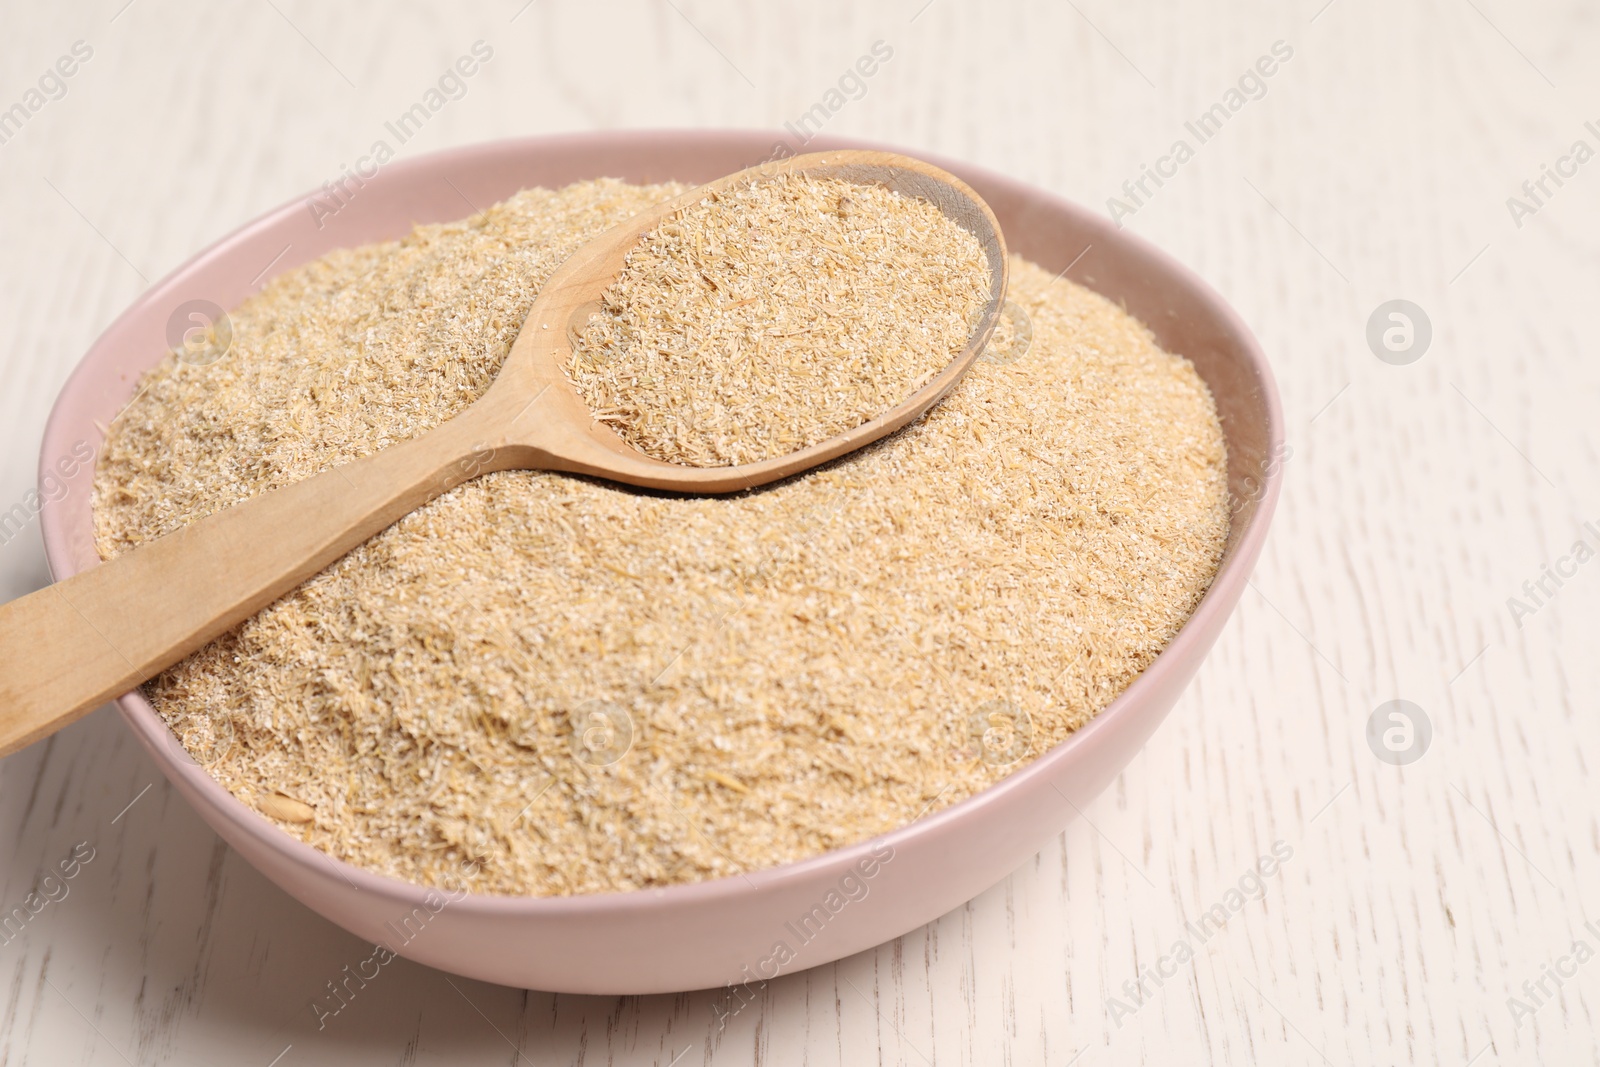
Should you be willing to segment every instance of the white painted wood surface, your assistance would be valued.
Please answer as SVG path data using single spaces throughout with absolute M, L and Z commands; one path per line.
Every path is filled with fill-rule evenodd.
M 1517 227 L 1505 201 L 1582 138 L 1600 149 L 1596 11 L 1579 0 L 1304 0 L 1195 5 L 914 0 L 758 5 L 725 0 L 498 0 L 471 5 L 313 4 L 303 0 L 101 0 L 81 5 L 7 5 L 0 38 L 0 109 L 11 107 L 79 39 L 94 54 L 0 151 L 0 511 L 25 497 L 47 408 L 83 349 L 150 282 L 237 224 L 338 174 L 475 39 L 490 43 L 495 58 L 404 152 L 531 132 L 661 125 L 778 126 L 807 110 L 878 39 L 895 55 L 827 129 L 964 158 L 1102 206 L 1281 39 L 1294 56 L 1126 222 L 1196 268 L 1234 302 L 1275 358 L 1294 450 L 1274 536 L 1233 624 L 1158 737 L 1074 827 L 1001 885 L 932 925 L 859 957 L 780 979 L 719 1033 L 707 994 L 612 999 L 530 993 L 461 980 L 400 960 L 321 1032 L 308 1003 L 331 975 L 371 950 L 291 901 L 222 845 L 167 787 L 108 709 L 0 765 L 0 907 L 8 910 L 84 842 L 66 892 L 0 948 L 0 1062 L 15 1064 L 1158 1064 L 1578 1064 L 1599 1060 L 1600 961 L 1562 963 L 1578 940 L 1600 953 L 1600 824 L 1595 815 L 1600 564 L 1585 564 L 1534 614 L 1517 620 L 1506 604 L 1600 519 L 1599 365 L 1590 354 L 1600 281 L 1600 161 L 1584 166 Z M 1378 761 L 1364 738 L 1368 715 L 1394 697 L 1422 706 L 1435 732 L 1425 757 L 1402 769 Z M 1432 346 L 1410 366 L 1381 363 L 1364 340 L 1369 313 L 1394 297 L 1416 301 L 1432 320 Z M 1212 937 L 1185 933 L 1278 842 L 1293 854 Z M 0 545 L 0 597 L 22 595 L 47 579 L 35 522 Z M 1158 965 L 1169 972 L 1131 1015 L 1109 1000 Z M 1187 937 L 1195 957 L 1178 968 L 1159 960 Z

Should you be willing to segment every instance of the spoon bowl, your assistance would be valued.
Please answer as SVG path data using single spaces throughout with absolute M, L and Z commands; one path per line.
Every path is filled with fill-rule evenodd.
M 0 606 L 0 757 L 39 739 L 155 675 L 241 623 L 391 524 L 445 491 L 483 473 L 517 468 L 579 473 L 645 487 L 691 493 L 725 493 L 743 490 L 793 475 L 876 440 L 920 416 L 957 382 L 992 335 L 1007 286 L 1006 252 L 999 225 L 989 208 L 967 185 L 945 171 L 909 157 L 875 151 L 837 151 L 796 156 L 739 171 L 635 215 L 575 252 L 544 284 L 494 384 L 466 411 L 416 438 L 210 515 L 53 586 Z M 963 350 L 928 382 L 888 411 L 835 437 L 785 455 L 750 464 L 707 468 L 669 464 L 642 454 L 593 417 L 563 371 L 576 329 L 625 265 L 629 252 L 664 219 L 708 196 L 782 175 L 830 177 L 925 198 L 976 236 L 985 249 L 992 291 Z
M 1008 277 L 1006 246 L 1000 227 L 988 205 L 960 179 L 930 164 L 896 153 L 853 150 L 805 154 L 739 171 L 639 213 L 574 253 L 547 280 L 497 379 L 483 400 L 485 420 L 496 419 L 505 431 L 500 446 L 514 450 L 510 466 L 593 475 L 644 487 L 716 495 L 747 489 L 797 474 L 883 437 L 921 416 L 954 386 L 989 342 L 1005 299 Z M 564 371 L 574 337 L 639 240 L 667 218 L 707 197 L 782 175 L 799 175 L 875 185 L 929 201 L 977 238 L 986 254 L 990 293 L 964 348 L 923 386 L 877 417 L 841 434 L 793 452 L 757 462 L 723 467 L 694 467 L 664 462 L 642 454 L 589 412 Z

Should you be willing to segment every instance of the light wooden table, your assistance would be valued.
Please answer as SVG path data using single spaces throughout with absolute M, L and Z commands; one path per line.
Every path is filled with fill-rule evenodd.
M 876 40 L 894 55 L 827 129 L 968 159 L 1098 206 L 1185 137 L 1196 151 L 1124 221 L 1206 275 L 1251 321 L 1278 368 L 1294 450 L 1275 533 L 1234 621 L 1166 726 L 1084 818 L 1001 885 L 923 930 L 844 962 L 781 978 L 719 1034 L 707 994 L 614 999 L 548 995 L 483 985 L 400 961 L 322 1032 L 309 1005 L 326 977 L 369 950 L 289 899 L 224 847 L 174 795 L 106 709 L 0 766 L 0 907 L 8 909 L 83 843 L 67 891 L 0 949 L 0 1062 L 15 1064 L 1070 1064 L 1569 1064 L 1597 1062 L 1600 932 L 1600 826 L 1595 816 L 1600 563 L 1561 562 L 1580 538 L 1600 548 L 1600 459 L 1593 430 L 1600 366 L 1589 354 L 1600 283 L 1600 161 L 1588 162 L 1514 216 L 1506 201 L 1582 140 L 1600 150 L 1600 26 L 1580 0 L 1332 0 L 1186 5 L 911 0 L 760 5 L 723 0 L 499 0 L 473 5 L 316 5 L 303 0 L 99 0 L 81 6 L 9 4 L 0 38 L 0 108 L 9 108 L 80 39 L 93 54 L 0 148 L 0 512 L 25 498 L 47 407 L 84 348 L 145 286 L 224 231 L 337 174 L 477 39 L 494 58 L 403 152 L 539 131 L 661 125 L 779 126 L 807 111 Z M 1379 760 L 1365 738 L 1369 716 L 1392 698 L 1423 708 L 1433 733 L 1423 758 L 1403 768 Z M 1373 310 L 1395 298 L 1415 302 L 1431 322 L 1431 345 L 1414 363 L 1380 361 L 1365 338 Z M 1186 129 L 1281 40 L 1293 54 L 1204 144 Z M 35 521 L 0 546 L 0 596 L 21 595 L 47 580 Z M 1573 573 L 1529 615 L 1507 604 L 1549 564 Z M 1184 925 L 1220 903 L 1229 921 L 1205 939 Z M 1246 875 L 1275 846 L 1290 857 L 1258 885 Z

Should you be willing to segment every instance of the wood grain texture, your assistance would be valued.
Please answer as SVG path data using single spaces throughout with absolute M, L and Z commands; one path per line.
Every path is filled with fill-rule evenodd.
M 0 40 L 0 110 L 82 39 L 94 54 L 0 149 L 0 441 L 0 511 L 24 500 L 48 403 L 83 349 L 150 282 L 228 229 L 339 174 L 480 38 L 495 55 L 401 152 L 524 133 L 600 127 L 734 124 L 777 128 L 808 111 L 877 40 L 894 51 L 826 129 L 971 160 L 1099 206 L 1152 165 L 1279 40 L 1293 49 L 1263 86 L 1123 221 L 1211 279 L 1256 329 L 1280 374 L 1293 450 L 1274 537 L 1230 628 L 1157 738 L 1075 825 L 1005 882 L 943 919 L 870 953 L 775 981 L 718 1030 L 712 993 L 623 999 L 556 996 L 477 984 L 396 960 L 320 1031 L 309 1003 L 339 971 L 372 951 L 304 910 L 234 857 L 170 791 L 108 710 L 0 763 L 0 909 L 17 907 L 45 875 L 94 850 L 0 949 L 0 1061 L 13 1064 L 1076 1064 L 1265 1063 L 1577 1064 L 1599 1061 L 1600 959 L 1562 965 L 1578 938 L 1599 953 L 1600 828 L 1588 764 L 1596 760 L 1600 565 L 1587 561 L 1529 616 L 1507 606 L 1600 522 L 1600 458 L 1593 430 L 1600 366 L 1587 353 L 1600 274 L 1600 164 L 1588 162 L 1516 224 L 1505 202 L 1600 124 L 1597 13 L 1576 0 L 1517 5 L 1505 0 L 1309 0 L 1182 5 L 898 0 L 880 4 L 745 5 L 728 0 L 519 0 L 440 6 L 104 0 L 13 9 Z M 1364 732 L 1375 707 L 1398 697 L 1422 706 L 1434 727 L 1431 749 L 1403 769 L 1375 759 Z M 1396 367 L 1376 359 L 1364 336 L 1374 308 L 1399 297 L 1425 308 L 1434 336 L 1421 360 Z M 0 545 L 0 596 L 17 596 L 45 582 L 36 522 L 21 521 Z M 1203 939 L 1186 928 L 1242 884 L 1252 897 Z M 1131 1015 L 1108 1003 L 1150 968 L 1165 968 Z M 1256 887 L 1248 875 L 1278 842 L 1293 853 Z

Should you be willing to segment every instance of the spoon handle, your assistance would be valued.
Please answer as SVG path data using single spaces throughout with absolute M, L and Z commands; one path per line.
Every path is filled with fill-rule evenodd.
M 457 484 L 501 466 L 494 451 L 474 443 L 479 420 L 465 413 L 421 436 L 217 512 L 51 586 L 0 606 L 0 757 L 61 728 L 110 699 L 127 692 L 239 624 L 414 509 Z

